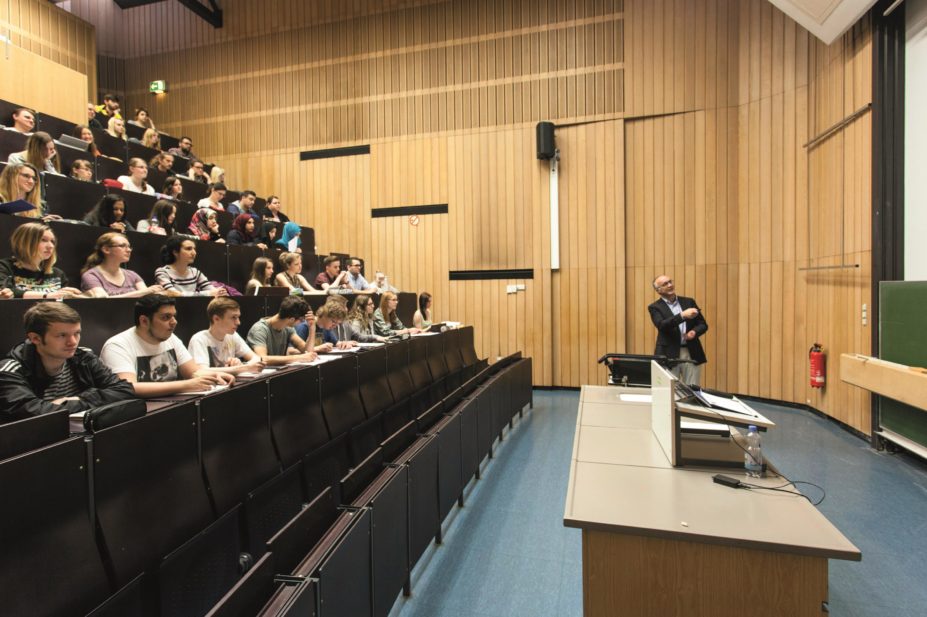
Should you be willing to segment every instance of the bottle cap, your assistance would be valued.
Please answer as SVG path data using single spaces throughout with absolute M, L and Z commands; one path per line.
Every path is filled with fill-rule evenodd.
M 757 430 L 757 426 L 755 425 L 749 425 L 748 428 L 749 431 L 755 431 Z

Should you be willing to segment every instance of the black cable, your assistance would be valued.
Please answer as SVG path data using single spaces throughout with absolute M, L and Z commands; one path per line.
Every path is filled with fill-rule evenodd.
M 764 487 L 764 486 L 741 482 L 740 486 L 748 489 L 757 490 L 767 490 L 787 493 L 803 497 L 809 501 L 815 507 L 821 504 L 826 497 L 826 491 L 820 486 L 807 481 L 792 480 L 780 472 L 775 472 L 776 476 L 783 478 L 787 483 L 777 487 Z M 813 486 L 822 492 L 821 498 L 816 502 L 803 493 L 798 489 L 797 484 L 804 484 Z M 717 416 L 730 432 L 734 427 L 729 423 L 725 417 L 715 410 L 708 407 L 702 407 Z M 740 444 L 737 439 L 732 437 L 732 441 L 748 456 L 756 463 L 759 464 L 755 456 Z M 788 491 L 783 489 L 787 486 L 793 486 L 796 491 Z M 688 385 L 682 384 L 694 397 L 694 393 Z

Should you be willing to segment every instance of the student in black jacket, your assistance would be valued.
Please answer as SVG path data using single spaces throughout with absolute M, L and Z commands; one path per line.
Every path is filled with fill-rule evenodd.
M 24 325 L 28 339 L 14 347 L 0 363 L 0 424 L 48 413 L 64 411 L 75 413 L 118 401 L 136 398 L 131 384 L 117 377 L 88 349 L 79 347 L 81 322 L 80 315 L 72 308 L 60 302 L 41 302 L 29 308 L 24 315 Z

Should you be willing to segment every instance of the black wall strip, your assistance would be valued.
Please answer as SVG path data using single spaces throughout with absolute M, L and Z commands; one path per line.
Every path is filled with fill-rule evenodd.
M 487 280 L 510 279 L 534 279 L 534 269 L 510 269 L 508 270 L 478 270 L 456 271 L 450 271 L 449 276 L 449 280 Z
M 370 145 L 360 145 L 354 146 L 319 150 L 303 151 L 300 154 L 300 161 L 361 155 L 370 154 Z
M 371 214 L 372 218 L 378 218 L 398 216 L 423 215 L 436 214 L 448 214 L 448 204 L 434 204 L 432 205 L 423 205 L 380 208 L 372 209 Z

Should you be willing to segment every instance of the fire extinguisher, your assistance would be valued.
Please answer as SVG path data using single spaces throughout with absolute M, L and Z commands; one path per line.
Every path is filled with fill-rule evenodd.
M 823 348 L 820 344 L 814 343 L 809 352 L 810 376 L 810 386 L 813 388 L 823 388 L 825 384 L 826 372 L 826 357 L 824 353 Z

